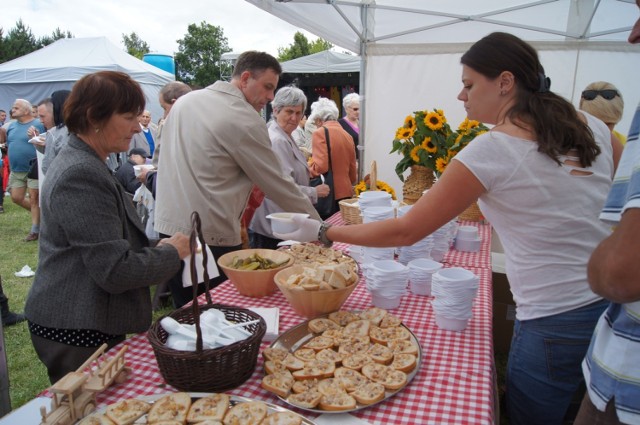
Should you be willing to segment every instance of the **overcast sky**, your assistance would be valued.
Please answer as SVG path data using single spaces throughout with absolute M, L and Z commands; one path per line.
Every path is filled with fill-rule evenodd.
M 250 50 L 260 50 L 276 55 L 278 48 L 290 45 L 293 41 L 293 35 L 299 29 L 242 0 L 35 0 L 6 0 L 0 8 L 0 26 L 5 36 L 20 18 L 29 27 L 36 38 L 51 34 L 57 28 L 70 32 L 76 37 L 86 37 L 105 36 L 123 49 L 122 35 L 134 32 L 149 45 L 151 52 L 174 54 L 179 49 L 176 40 L 184 38 L 188 25 L 205 21 L 209 24 L 222 27 L 229 46 L 235 52 Z M 311 40 L 316 40 L 316 36 L 302 31 Z

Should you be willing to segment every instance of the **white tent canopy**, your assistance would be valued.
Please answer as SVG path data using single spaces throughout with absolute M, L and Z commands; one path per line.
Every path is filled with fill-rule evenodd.
M 400 189 L 401 183 L 395 175 L 394 168 L 399 157 L 390 156 L 391 144 L 396 128 L 402 125 L 404 117 L 416 110 L 438 108 L 444 110 L 449 121 L 454 127 L 465 117 L 464 109 L 456 97 L 461 88 L 459 58 L 473 42 L 493 31 L 509 32 L 531 42 L 538 50 L 547 75 L 552 79 L 551 90 L 577 104 L 582 89 L 591 82 L 601 80 L 609 81 L 619 88 L 627 106 L 622 120 L 616 128 L 624 134 L 628 130 L 634 110 L 640 98 L 640 82 L 636 74 L 640 66 L 640 46 L 630 46 L 626 40 L 639 12 L 633 0 L 447 0 L 245 0 L 250 3 L 326 40 L 361 55 L 361 139 L 365 143 L 364 168 L 368 171 L 370 160 L 377 160 L 379 178 Z
M 86 74 L 104 70 L 122 71 L 128 74 L 141 85 L 147 99 L 147 108 L 151 111 L 154 122 L 164 115 L 158 101 L 158 94 L 162 86 L 175 79 L 173 75 L 130 55 L 103 37 L 94 38 L 77 38 L 61 39 L 39 50 L 0 65 L 0 108 L 8 110 L 16 98 L 23 98 L 35 103 L 51 95 L 53 91 L 71 88 L 76 81 Z
M 354 73 L 360 71 L 360 58 L 352 55 L 327 50 L 321 52 L 294 59 L 281 63 L 283 72 L 290 73 Z

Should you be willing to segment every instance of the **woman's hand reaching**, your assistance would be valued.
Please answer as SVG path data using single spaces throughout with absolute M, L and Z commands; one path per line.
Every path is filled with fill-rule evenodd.
M 301 216 L 293 216 L 292 221 L 296 224 L 297 228 L 295 231 L 287 233 L 273 233 L 277 238 L 285 240 L 293 240 L 303 242 L 317 241 L 321 222 L 319 221 Z

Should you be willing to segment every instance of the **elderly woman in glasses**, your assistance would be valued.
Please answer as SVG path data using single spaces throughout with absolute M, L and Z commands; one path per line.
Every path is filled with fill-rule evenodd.
M 602 120 L 619 140 L 622 144 L 626 144 L 626 136 L 613 129 L 615 125 L 621 120 L 624 107 L 624 102 L 622 96 L 619 91 L 613 84 L 603 81 L 597 81 L 588 85 L 582 93 L 579 108 L 580 109 Z
M 343 104 L 345 112 L 345 116 L 337 121 L 347 133 L 352 136 L 356 151 L 356 158 L 360 157 L 357 149 L 359 142 L 359 132 L 360 98 L 359 94 L 355 93 L 348 93 L 343 99 Z
M 279 159 L 282 169 L 282 174 L 291 178 L 309 198 L 312 203 L 317 203 L 318 198 L 327 197 L 330 192 L 330 187 L 324 184 L 313 187 L 309 186 L 310 174 L 304 154 L 298 147 L 293 139 L 292 134 L 299 124 L 307 105 L 307 99 L 303 91 L 295 87 L 288 86 L 279 89 L 272 102 L 273 112 L 273 120 L 268 123 L 268 129 L 273 151 Z M 249 226 L 249 243 L 252 248 L 260 248 L 275 249 L 281 240 L 273 236 L 270 223 L 266 217 L 270 214 L 283 211 L 276 203 L 269 198 L 265 198 L 261 205 L 256 211 Z

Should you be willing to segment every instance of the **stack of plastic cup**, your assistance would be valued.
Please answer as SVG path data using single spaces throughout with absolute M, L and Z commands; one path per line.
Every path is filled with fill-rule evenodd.
M 433 245 L 431 249 L 430 256 L 432 259 L 438 262 L 441 262 L 448 251 L 450 246 L 449 231 L 449 226 L 445 225 L 433 232 L 431 235 L 433 239 Z
M 395 209 L 391 206 L 373 206 L 369 207 L 362 211 L 363 223 L 367 223 L 377 221 L 393 218 L 395 217 Z
M 387 309 L 392 309 L 397 308 L 400 304 L 402 296 L 406 294 L 409 276 L 409 269 L 405 266 L 393 260 L 384 260 L 371 263 L 365 268 L 366 285 L 372 297 L 372 304 L 377 307 Z
M 364 217 L 367 208 L 372 207 L 392 207 L 392 199 L 391 194 L 385 191 L 366 191 L 361 193 L 358 197 L 358 202 L 361 213 Z
M 393 260 L 395 252 L 395 248 L 391 247 L 380 248 L 372 247 L 362 247 L 362 253 L 363 263 L 366 264 L 381 260 Z M 362 212 L 363 218 L 363 223 L 367 223 L 395 217 L 395 211 L 393 207 L 389 206 L 371 206 Z
M 425 258 L 419 258 L 413 260 L 408 263 L 409 272 L 410 290 L 413 294 L 425 296 L 431 295 L 432 275 L 443 267 L 441 263 Z
M 432 283 L 431 290 L 432 294 L 435 298 L 432 303 L 435 315 L 436 325 L 442 329 L 456 331 L 461 331 L 465 329 L 469 320 L 472 316 L 472 305 L 478 289 L 479 279 L 474 273 L 462 268 L 448 268 L 441 269 L 432 276 Z
M 410 246 L 406 246 L 398 247 L 397 251 L 398 255 L 398 261 L 406 265 L 412 260 L 418 258 L 429 258 L 431 250 L 433 246 L 433 239 L 430 235 Z M 402 217 L 404 215 L 411 209 L 412 205 L 406 205 L 398 208 L 397 213 L 398 217 Z
M 460 226 L 457 231 L 455 242 L 455 249 L 459 251 L 472 252 L 480 251 L 481 239 L 479 236 L 478 229 L 476 226 Z

